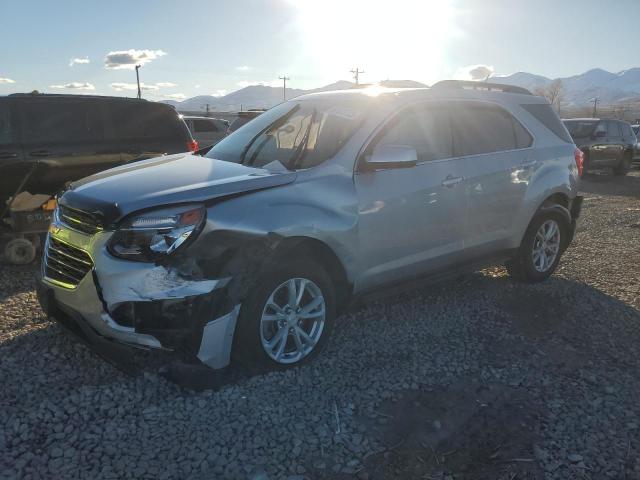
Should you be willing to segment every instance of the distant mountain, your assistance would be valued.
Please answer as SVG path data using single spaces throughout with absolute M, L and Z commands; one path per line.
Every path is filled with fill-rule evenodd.
M 564 91 L 564 102 L 570 105 L 579 106 L 590 104 L 596 96 L 602 103 L 609 104 L 635 102 L 640 99 L 640 68 L 634 68 L 616 73 L 609 72 L 602 69 L 596 68 L 578 75 L 561 78 Z M 521 86 L 533 91 L 539 88 L 543 88 L 548 85 L 554 80 L 549 78 L 524 72 L 519 72 L 512 75 L 493 77 L 492 81 L 513 85 Z
M 263 108 L 269 108 L 283 101 L 282 88 L 262 85 L 252 85 L 220 97 L 204 95 L 190 98 L 180 102 L 168 100 L 162 102 L 172 105 L 180 112 L 205 112 L 208 104 L 210 111 L 234 111 L 242 109 Z M 304 94 L 338 90 L 352 89 L 355 85 L 353 82 L 342 80 L 319 88 L 306 90 L 286 88 L 286 98 L 290 99 Z M 412 80 L 387 80 L 379 83 L 383 86 L 395 88 L 407 88 L 426 87 L 426 85 Z
M 634 68 L 615 73 L 597 68 L 577 75 L 561 78 L 564 89 L 563 102 L 570 106 L 581 106 L 590 104 L 596 96 L 602 104 L 610 104 L 640 102 L 640 68 Z M 180 102 L 171 100 L 163 101 L 182 112 L 205 112 L 208 104 L 210 111 L 236 111 L 241 109 L 262 108 L 270 108 L 282 101 L 282 88 L 262 85 L 252 85 L 220 97 L 205 95 L 193 97 Z M 490 81 L 523 87 L 533 91 L 548 86 L 554 79 L 526 72 L 518 72 L 510 75 L 492 77 Z M 349 81 L 341 80 L 319 88 L 306 90 L 286 88 L 286 98 L 290 99 L 304 94 L 353 88 L 355 84 Z M 378 83 L 382 86 L 393 88 L 423 88 L 425 84 L 411 80 L 386 80 Z

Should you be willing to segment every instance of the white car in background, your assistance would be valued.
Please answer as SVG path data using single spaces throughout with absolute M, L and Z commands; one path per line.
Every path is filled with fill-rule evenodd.
M 200 148 L 208 147 L 216 144 L 226 136 L 226 133 L 229 126 L 229 122 L 225 120 L 207 117 L 189 116 L 182 116 L 183 119 L 187 125 L 193 137 L 198 143 Z

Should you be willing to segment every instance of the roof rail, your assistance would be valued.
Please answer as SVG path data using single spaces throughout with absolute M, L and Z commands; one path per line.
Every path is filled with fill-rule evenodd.
M 431 87 L 433 89 L 442 89 L 446 88 L 455 89 L 462 89 L 466 88 L 477 89 L 484 89 L 490 91 L 496 90 L 497 91 L 501 91 L 507 93 L 513 93 L 533 95 L 528 89 L 522 87 L 510 85 L 478 81 L 460 80 L 444 80 L 439 82 L 438 82 Z

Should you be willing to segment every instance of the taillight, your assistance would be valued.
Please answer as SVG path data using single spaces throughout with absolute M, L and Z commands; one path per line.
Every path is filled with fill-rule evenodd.
M 188 151 L 193 152 L 197 151 L 199 149 L 199 145 L 197 141 L 195 140 L 191 140 L 187 141 L 187 147 Z
M 578 170 L 578 174 L 581 178 L 583 174 L 584 160 L 584 154 L 580 149 L 576 148 L 574 152 L 574 156 L 575 162 Z

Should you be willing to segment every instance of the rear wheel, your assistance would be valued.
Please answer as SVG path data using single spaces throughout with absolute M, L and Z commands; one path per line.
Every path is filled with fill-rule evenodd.
M 557 212 L 549 211 L 543 211 L 536 215 L 530 224 L 526 232 L 516 256 L 507 263 L 507 270 L 512 277 L 528 283 L 534 283 L 542 281 L 549 277 L 555 270 L 559 262 L 563 249 L 563 243 L 568 232 L 565 218 Z
M 618 166 L 613 168 L 613 173 L 618 176 L 624 176 L 630 171 L 632 162 L 632 155 L 629 151 L 622 156 Z
M 36 246 L 29 240 L 25 238 L 14 238 L 5 245 L 4 252 L 5 260 L 9 263 L 15 265 L 25 265 L 33 262 L 36 256 Z
M 335 293 L 331 279 L 324 269 L 314 262 L 307 260 L 293 260 L 263 273 L 256 283 L 256 287 L 242 303 L 234 345 L 234 357 L 243 363 L 261 367 L 283 369 L 301 364 L 317 356 L 325 346 L 332 330 L 335 318 Z

